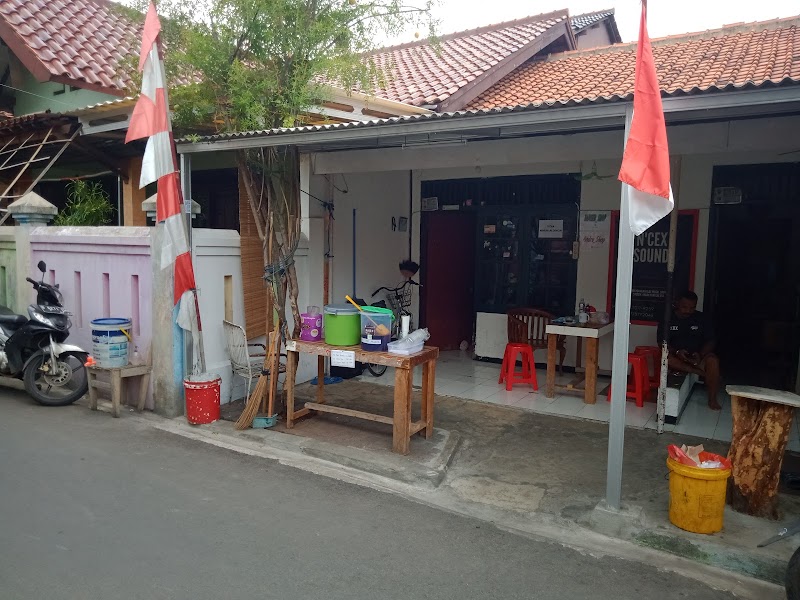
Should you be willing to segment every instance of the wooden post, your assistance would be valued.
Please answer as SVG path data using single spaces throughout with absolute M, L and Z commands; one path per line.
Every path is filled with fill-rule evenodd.
M 412 387 L 412 378 L 413 368 L 395 368 L 395 375 L 394 405 L 393 428 L 393 451 L 406 456 L 410 450 L 411 401 Z
M 785 449 L 791 430 L 795 407 L 732 395 L 733 435 L 728 457 L 732 464 L 732 473 L 729 482 L 728 502 L 733 509 L 750 515 L 775 519 L 779 518 L 777 496 L 781 466 Z
M 142 157 L 134 157 L 129 160 L 127 167 L 127 173 L 128 179 L 122 183 L 122 198 L 123 226 L 147 226 L 147 220 L 146 214 L 142 209 L 142 204 L 146 198 L 146 192 L 145 188 L 139 188 L 139 183 L 141 174 L 142 162 Z
M 598 354 L 599 338 L 590 337 L 586 339 L 587 349 L 587 362 L 585 374 L 585 403 L 590 404 L 595 404 L 597 399 L 597 390 L 598 358 Z
M 557 348 L 557 336 L 554 334 L 548 334 L 548 350 L 547 365 L 546 388 L 546 397 L 553 398 L 555 394 L 555 368 Z
M 425 429 L 420 431 L 420 435 L 424 435 L 427 440 L 433 435 L 433 412 L 435 388 L 435 361 L 429 360 L 423 364 L 423 379 L 421 403 L 421 420 L 426 423 Z
M 284 386 L 286 395 L 286 401 L 287 411 L 286 424 L 288 430 L 294 427 L 294 414 L 295 382 L 297 367 L 299 359 L 299 354 L 298 352 L 287 349 L 287 360 L 286 377 Z

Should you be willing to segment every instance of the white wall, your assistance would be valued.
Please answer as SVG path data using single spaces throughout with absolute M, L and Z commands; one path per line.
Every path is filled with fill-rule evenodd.
M 353 209 L 356 208 L 356 293 L 367 302 L 371 302 L 370 294 L 381 286 L 392 287 L 401 281 L 398 264 L 408 257 L 408 232 L 392 231 L 392 217 L 399 223 L 399 217 L 409 217 L 409 173 L 405 171 L 346 175 L 348 193 L 334 192 L 335 201 L 331 290 L 331 303 L 345 302 L 345 294 L 353 294 Z M 342 183 L 337 179 L 337 187 L 342 188 Z
M 317 155 L 312 162 L 316 173 L 332 174 L 344 173 L 351 191 L 345 196 L 336 191 L 335 258 L 334 298 L 338 301 L 351 287 L 351 208 L 358 205 L 358 293 L 362 295 L 397 278 L 396 264 L 407 252 L 407 237 L 390 232 L 391 217 L 408 213 L 408 169 L 413 169 L 412 258 L 420 260 L 419 232 L 420 182 L 428 180 L 575 172 L 588 173 L 596 159 L 598 174 L 611 176 L 603 180 L 587 180 L 582 185 L 581 210 L 615 210 L 619 208 L 620 186 L 616 179 L 622 154 L 622 133 L 618 131 L 474 143 L 462 147 L 347 151 Z M 682 157 L 679 193 L 680 209 L 699 209 L 697 250 L 694 287 L 703 306 L 708 245 L 709 209 L 714 165 L 790 162 L 798 157 L 781 153 L 797 150 L 797 140 L 800 136 L 800 117 L 776 117 L 768 119 L 673 126 L 668 129 L 671 154 Z M 595 250 L 582 248 L 578 263 L 577 298 L 583 297 L 594 306 L 605 308 L 609 273 L 609 247 Z M 630 346 L 655 343 L 655 327 L 632 325 Z M 502 347 L 506 328 L 500 326 L 501 319 L 484 318 L 482 336 L 497 329 L 498 340 L 492 346 Z M 600 369 L 610 369 L 612 337 L 606 337 L 601 344 Z M 375 232 L 382 242 L 365 250 L 365 229 Z M 575 353 L 574 344 L 568 348 L 567 365 L 574 365 Z
M 244 323 L 244 310 L 240 250 L 240 240 L 238 232 L 230 230 L 192 229 L 192 236 L 195 277 L 199 292 L 199 302 L 207 373 L 217 373 L 222 378 L 221 391 L 221 400 L 223 404 L 244 396 L 245 385 L 243 379 L 239 377 L 233 378 L 230 363 L 227 352 L 222 324 L 225 314 L 225 288 L 224 284 L 226 276 L 232 277 L 233 304 L 233 323 Z

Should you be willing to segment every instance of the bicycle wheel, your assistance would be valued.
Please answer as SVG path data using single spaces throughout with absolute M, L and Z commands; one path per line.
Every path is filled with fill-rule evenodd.
M 368 371 L 375 377 L 381 377 L 385 373 L 387 369 L 387 365 L 380 365 L 367 363 L 366 366 Z

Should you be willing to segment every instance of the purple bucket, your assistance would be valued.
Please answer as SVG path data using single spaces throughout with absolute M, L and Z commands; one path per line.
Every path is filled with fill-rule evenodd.
M 322 314 L 317 314 L 313 315 L 306 313 L 301 313 L 301 328 L 300 339 L 303 341 L 315 342 L 322 340 Z

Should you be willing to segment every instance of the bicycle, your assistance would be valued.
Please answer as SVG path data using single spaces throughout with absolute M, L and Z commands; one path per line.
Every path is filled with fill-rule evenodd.
M 374 291 L 370 297 L 374 299 L 381 291 L 386 291 L 386 300 L 381 300 L 370 305 L 373 306 L 391 309 L 394 315 L 392 323 L 392 340 L 398 340 L 400 335 L 402 317 L 407 316 L 412 317 L 411 310 L 413 286 L 419 287 L 421 285 L 409 278 L 396 288 L 381 287 Z M 388 366 L 366 363 L 367 370 L 375 377 L 381 377 L 386 371 Z M 408 329 L 413 330 L 413 322 Z

